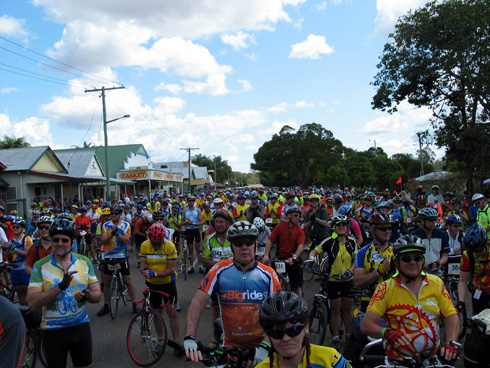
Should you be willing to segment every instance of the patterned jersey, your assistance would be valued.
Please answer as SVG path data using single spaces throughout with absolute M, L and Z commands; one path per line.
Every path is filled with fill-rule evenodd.
M 456 313 L 449 294 L 443 282 L 439 277 L 424 273 L 424 279 L 417 298 L 402 282 L 399 276 L 384 282 L 378 286 L 367 309 L 384 318 L 388 327 L 399 330 L 411 338 L 411 344 L 407 347 L 399 347 L 397 352 L 389 343 L 386 347 L 387 356 L 399 358 L 403 355 L 418 357 L 423 354 L 435 355 L 439 349 L 439 321 Z
M 22 256 L 18 254 L 13 249 L 17 249 L 28 252 L 32 245 L 32 241 L 31 237 L 27 235 L 23 235 L 20 240 L 13 238 L 10 241 L 10 245 L 9 256 L 11 256 L 11 264 L 12 270 L 20 270 L 25 269 L 25 264 L 26 256 Z
M 203 258 L 207 258 L 214 262 L 221 261 L 222 257 L 226 257 L 229 259 L 233 258 L 233 254 L 231 248 L 230 243 L 228 239 L 225 240 L 224 244 L 221 243 L 216 232 L 214 232 L 206 238 L 204 245 L 204 251 Z
M 335 232 L 332 236 L 322 241 L 315 249 L 320 254 L 327 252 L 329 260 L 329 272 L 332 276 L 329 281 L 334 282 L 346 282 L 352 279 L 352 278 L 344 280 L 339 280 L 333 277 L 333 276 L 338 275 L 342 276 L 351 267 L 354 262 L 354 256 L 356 249 L 356 243 L 353 238 L 347 237 L 345 243 L 341 243 L 338 239 L 338 236 Z
M 303 361 L 296 368 L 347 368 L 351 367 L 345 358 L 336 350 L 332 348 L 328 347 L 310 344 L 310 355 L 309 357 L 310 365 L 307 364 L 306 353 L 303 357 Z M 256 366 L 258 368 L 270 368 L 270 358 L 266 358 L 266 359 Z M 277 353 L 274 353 L 273 367 L 276 368 L 278 367 L 278 358 Z
M 481 290 L 485 294 L 490 294 L 490 252 L 487 251 L 484 256 L 478 256 L 473 252 L 474 258 L 473 283 L 475 288 Z M 469 258 L 468 251 L 465 251 L 461 258 L 460 270 L 470 272 L 471 270 L 470 260 Z
M 148 268 L 154 272 L 163 271 L 168 268 L 167 261 L 177 261 L 177 252 L 175 246 L 171 242 L 165 239 L 160 250 L 155 250 L 150 241 L 148 240 L 142 243 L 139 256 L 146 259 Z M 148 278 L 147 281 L 153 284 L 167 284 L 176 280 L 177 273 L 175 272 L 171 274 L 163 277 Z
M 80 292 L 86 289 L 91 285 L 98 282 L 91 263 L 85 256 L 71 253 L 71 261 L 68 271 L 76 271 L 69 287 L 60 293 L 57 298 L 51 301 L 43 307 L 43 311 L 42 328 L 47 330 L 63 328 L 75 326 L 88 322 L 86 302 L 77 302 L 74 297 L 75 292 Z M 52 254 L 34 263 L 33 271 L 30 280 L 29 288 L 38 288 L 44 291 L 48 291 L 56 287 L 62 280 L 64 276 L 64 270 L 58 266 Z
M 106 252 L 111 250 L 117 247 L 122 248 L 127 248 L 127 244 L 123 244 L 120 240 L 118 236 L 113 236 L 115 237 L 111 237 L 111 243 L 103 245 L 103 249 L 102 251 Z M 116 228 L 120 235 L 130 234 L 131 228 L 129 223 L 121 220 Z M 112 221 L 108 221 L 103 224 L 102 229 L 102 234 L 107 233 L 105 234 L 110 234 L 114 228 L 114 224 Z
M 263 300 L 268 296 L 280 290 L 280 283 L 277 275 L 273 269 L 257 262 L 245 273 L 235 265 L 234 261 L 230 259 L 217 262 L 206 275 L 198 288 L 210 295 L 217 294 L 223 326 L 225 347 L 236 346 L 243 348 L 251 348 L 256 346 L 262 341 L 264 333 L 258 321 L 258 310 Z

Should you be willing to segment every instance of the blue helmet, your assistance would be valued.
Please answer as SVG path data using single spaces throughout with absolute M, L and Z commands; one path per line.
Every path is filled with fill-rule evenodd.
M 462 218 L 458 215 L 456 214 L 452 214 L 448 216 L 446 220 L 446 224 L 449 225 L 457 223 L 458 224 L 462 224 L 463 222 Z
M 475 223 L 467 230 L 464 236 L 464 243 L 467 249 L 468 250 L 474 252 L 478 252 L 482 251 L 487 244 L 488 239 L 487 234 L 485 230 L 482 226 L 477 223 Z
M 349 205 L 341 205 L 338 210 L 338 214 L 343 215 L 350 215 L 350 214 L 352 207 Z

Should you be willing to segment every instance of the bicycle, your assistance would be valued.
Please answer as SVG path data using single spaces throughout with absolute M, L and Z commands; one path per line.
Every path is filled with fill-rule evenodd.
M 165 307 L 170 304 L 170 299 L 168 294 L 160 291 L 148 289 L 142 289 L 143 298 L 135 303 L 143 303 L 141 312 L 134 315 L 130 322 L 127 333 L 127 345 L 128 351 L 133 361 L 138 365 L 144 367 L 153 365 L 159 361 L 163 354 L 167 345 L 167 331 L 165 323 L 161 314 L 154 310 L 151 306 L 149 299 L 152 292 L 156 292 L 164 296 L 166 303 L 160 306 Z
M 117 318 L 119 300 L 121 300 L 126 307 L 128 303 L 128 288 L 124 281 L 122 274 L 120 270 L 122 268 L 122 264 L 128 263 L 129 257 L 126 249 L 119 249 L 114 249 L 101 255 L 101 263 L 111 271 L 113 271 L 110 287 L 110 315 L 113 320 Z
M 88 258 L 88 248 L 85 236 L 87 233 L 88 232 L 83 230 L 79 232 L 80 239 L 80 243 L 78 246 L 78 253 L 84 256 L 87 256 Z
M 290 280 L 286 270 L 286 264 L 287 260 L 283 260 L 276 258 L 271 258 L 268 262 L 270 265 L 276 272 L 279 278 L 281 283 L 281 287 L 283 291 L 290 291 L 291 289 Z
M 0 294 L 7 298 L 15 304 L 19 304 L 19 299 L 18 292 L 12 284 L 10 276 L 10 272 L 11 268 L 10 264 L 6 261 L 0 264 Z
M 443 275 L 442 279 L 447 289 L 452 301 L 454 306 L 458 305 L 459 299 L 458 285 L 459 283 L 459 263 L 448 263 L 448 273 Z M 463 307 L 462 313 L 458 313 L 460 328 L 459 340 L 464 337 L 468 326 L 468 321 L 466 311 Z
M 181 271 L 184 275 L 184 280 L 187 280 L 187 276 L 188 268 L 189 257 L 187 241 L 185 237 L 185 232 L 181 232 L 179 239 L 180 252 L 178 256 L 177 261 L 181 266 Z
M 36 366 L 37 357 L 43 366 L 47 368 L 47 363 L 43 347 L 42 339 L 43 333 L 40 327 L 41 318 L 41 314 L 30 310 L 29 306 L 19 306 L 22 315 L 26 326 L 26 333 L 24 347 L 21 359 L 20 366 L 22 368 L 32 368 Z

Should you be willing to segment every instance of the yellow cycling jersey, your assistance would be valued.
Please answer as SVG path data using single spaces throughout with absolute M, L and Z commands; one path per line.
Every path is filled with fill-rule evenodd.
M 177 261 L 177 252 L 174 244 L 166 239 L 164 239 L 161 249 L 157 250 L 156 251 L 149 240 L 142 243 L 139 256 L 146 259 L 148 269 L 154 272 L 165 271 L 168 267 L 168 261 Z M 175 271 L 171 274 L 163 277 L 156 277 L 145 279 L 153 284 L 167 284 L 176 280 L 177 274 Z
M 212 216 L 212 211 L 207 212 L 203 210 L 202 211 L 202 216 L 205 221 L 209 224 L 210 221 Z

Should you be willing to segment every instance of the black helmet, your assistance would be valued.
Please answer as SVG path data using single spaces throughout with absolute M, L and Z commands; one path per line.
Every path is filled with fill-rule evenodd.
M 161 210 L 160 209 L 158 210 L 153 213 L 153 217 L 155 218 L 156 217 L 165 217 L 165 213 Z
M 397 239 L 393 246 L 393 250 L 395 255 L 405 252 L 419 252 L 425 255 L 425 250 L 426 250 L 425 246 L 422 241 L 418 236 L 412 235 L 404 235 Z
M 63 218 L 62 219 L 58 218 L 56 219 L 55 219 L 51 225 L 49 232 L 51 239 L 54 235 L 61 234 L 68 236 L 71 240 L 75 239 L 76 233 L 76 228 L 73 222 Z
M 467 250 L 474 252 L 479 252 L 484 249 L 487 244 L 488 240 L 487 234 L 485 230 L 482 226 L 477 223 L 475 223 L 467 230 L 464 236 L 464 243 L 466 246 Z
M 284 291 L 276 293 L 269 296 L 263 301 L 259 310 L 259 323 L 266 332 L 272 329 L 275 325 L 295 320 L 306 322 L 308 318 L 308 306 L 305 300 L 293 292 L 289 291 Z
M 234 239 L 246 237 L 255 240 L 257 239 L 259 234 L 258 230 L 254 225 L 247 221 L 238 221 L 231 225 L 228 229 L 227 238 L 230 242 Z
M 222 209 L 222 210 L 216 210 L 213 216 L 213 220 L 217 218 L 218 217 L 220 217 L 224 219 L 231 224 L 234 222 L 233 218 L 232 218 L 227 210 Z
M 288 215 L 293 213 L 297 213 L 301 215 L 301 209 L 297 206 L 292 206 L 288 208 L 286 212 L 286 215 Z
M 111 206 L 111 213 L 117 212 L 118 213 L 122 213 L 122 207 L 118 204 L 116 205 Z

